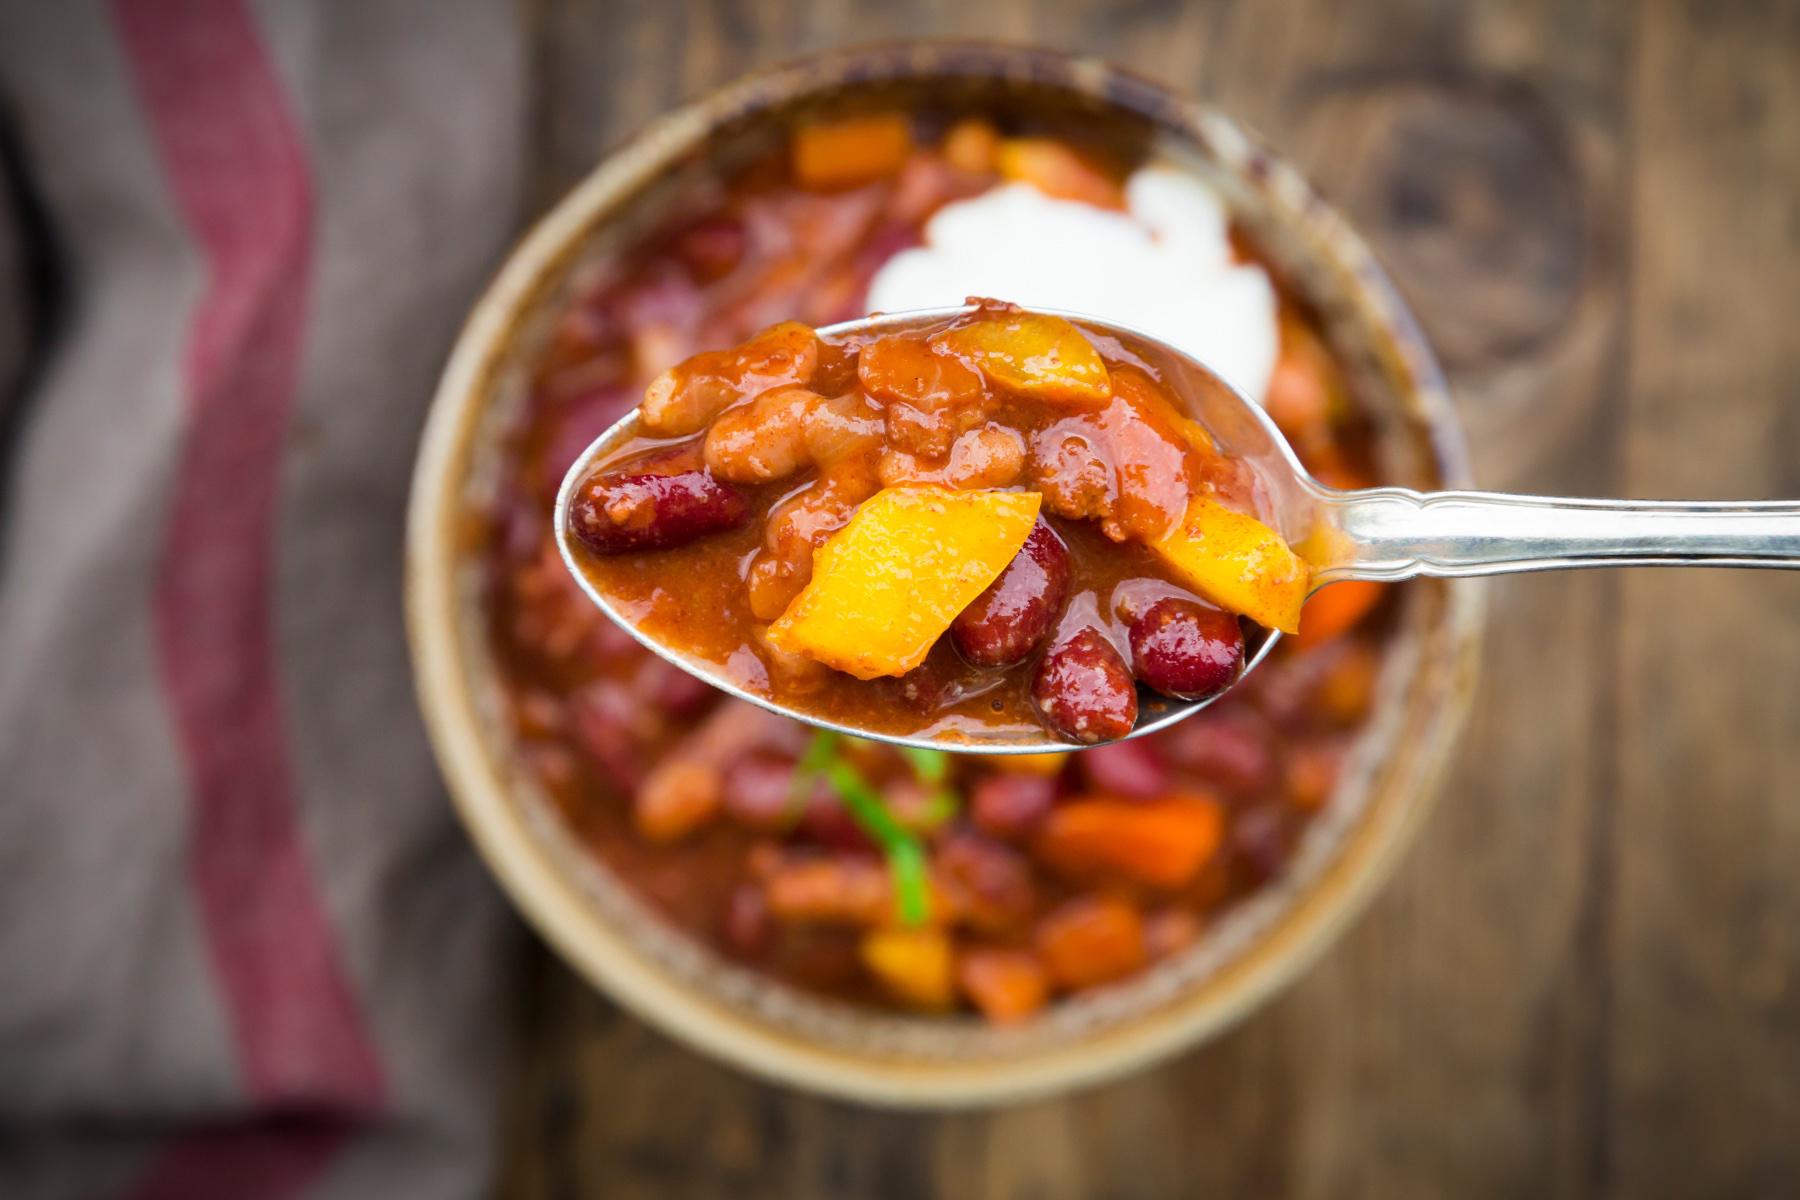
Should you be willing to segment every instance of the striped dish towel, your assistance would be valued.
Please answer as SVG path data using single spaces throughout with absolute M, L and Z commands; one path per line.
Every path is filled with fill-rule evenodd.
M 6 125 L 7 201 L 0 208 L 0 825 L 0 1197 L 326 1197 L 474 1195 L 488 1187 L 510 921 L 455 827 L 413 707 L 400 616 L 402 514 L 411 458 L 435 377 L 463 313 L 517 226 L 523 88 L 517 6 L 348 0 L 282 4 L 234 0 L 82 0 L 0 5 L 0 121 Z

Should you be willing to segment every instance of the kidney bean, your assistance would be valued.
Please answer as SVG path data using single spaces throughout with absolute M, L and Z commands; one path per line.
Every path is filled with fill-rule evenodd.
M 1213 708 L 1178 724 L 1157 739 L 1170 762 L 1207 782 L 1218 785 L 1238 795 L 1253 795 L 1276 785 L 1279 767 L 1271 733 L 1266 723 L 1249 710 Z
M 798 832 L 815 842 L 836 849 L 855 851 L 873 850 L 874 844 L 838 798 L 827 791 L 811 797 L 800 820 Z
M 1101 746 L 1077 756 L 1077 764 L 1090 787 L 1096 792 L 1119 797 L 1151 799 L 1168 794 L 1172 786 L 1171 773 L 1155 749 L 1143 739 Z
M 1158 691 L 1179 699 L 1196 700 L 1216 695 L 1231 685 L 1241 671 L 1245 656 L 1244 636 L 1236 616 L 1186 599 L 1171 597 L 1156 602 L 1129 625 L 1129 638 L 1137 679 Z
M 934 855 L 934 882 L 959 919 L 984 932 L 999 934 L 1018 928 L 1029 918 L 1036 905 L 1037 895 L 1032 868 L 1027 859 L 1012 847 L 976 833 L 959 831 L 945 839 Z
M 1089 743 L 1118 739 L 1131 731 L 1139 711 L 1133 680 L 1121 655 L 1099 631 L 1088 625 L 1050 649 L 1040 664 L 1033 680 L 1032 696 L 1052 729 L 1073 741 Z
M 672 245 L 673 254 L 702 282 L 714 281 L 729 273 L 743 257 L 748 240 L 743 222 L 727 216 L 716 216 L 697 221 L 674 237 Z
M 572 740 L 602 771 L 606 779 L 625 790 L 634 789 L 643 776 L 645 756 L 638 720 L 641 712 L 633 699 L 622 687 L 603 681 L 583 691 L 573 701 L 570 710 Z
M 675 547 L 715 532 L 738 527 L 748 518 L 748 504 L 742 493 L 701 470 L 667 475 L 639 474 L 605 476 L 584 481 L 572 502 L 569 517 L 571 531 L 590 550 L 603 555 Z
M 993 836 L 1008 839 L 1020 839 L 1030 835 L 1050 810 L 1056 796 L 1057 784 L 1054 776 L 999 772 L 982 777 L 974 784 L 969 796 L 970 816 L 976 827 Z
M 759 832 L 782 833 L 792 829 L 802 816 L 812 799 L 830 795 L 821 779 L 796 798 L 794 790 L 796 768 L 793 761 L 762 756 L 751 756 L 733 763 L 725 773 L 723 802 L 726 813 L 740 825 Z
M 1070 556 L 1064 542 L 1046 523 L 1039 521 L 1006 569 L 952 622 L 951 634 L 956 647 L 969 662 L 982 666 L 1006 666 L 1022 661 L 1039 645 L 1059 616 L 1069 588 L 1071 573 Z
M 1231 823 L 1230 834 L 1233 868 L 1240 878 L 1253 885 L 1261 885 L 1279 873 L 1288 859 L 1293 839 L 1282 811 L 1277 805 L 1265 804 L 1250 808 L 1238 814 Z
M 727 948 L 742 959 L 757 959 L 765 954 L 771 942 L 773 927 L 762 889 L 754 884 L 745 883 L 734 889 L 727 901 L 722 924 L 722 934 Z

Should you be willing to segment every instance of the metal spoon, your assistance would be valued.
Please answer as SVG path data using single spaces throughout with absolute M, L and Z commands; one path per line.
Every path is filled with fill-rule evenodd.
M 1247 460 L 1266 486 L 1274 525 L 1311 563 L 1313 589 L 1349 579 L 1396 581 L 1418 576 L 1455 577 L 1599 566 L 1694 565 L 1800 567 L 1800 501 L 1694 502 L 1568 499 L 1473 492 L 1426 493 L 1392 487 L 1340 492 L 1311 478 L 1269 416 L 1203 364 L 1144 333 L 1081 314 L 1038 310 L 1069 318 L 1093 336 L 1109 339 L 1156 370 L 1229 455 Z M 964 733 L 896 735 L 834 723 L 745 690 L 721 674 L 719 667 L 654 641 L 627 620 L 582 571 L 566 520 L 572 496 L 595 464 L 638 433 L 635 410 L 607 430 L 578 457 L 561 484 L 555 512 L 555 536 L 565 563 L 589 598 L 612 620 L 661 657 L 723 691 L 803 723 L 898 745 L 986 753 L 1039 753 L 1073 748 L 1051 735 L 972 741 Z M 933 326 L 972 309 L 949 308 L 882 315 L 819 329 L 821 338 L 875 336 Z M 1216 697 L 1190 703 L 1146 695 L 1130 739 L 1165 728 L 1208 706 Z M 1282 635 L 1272 632 L 1247 660 L 1241 679 L 1262 662 Z

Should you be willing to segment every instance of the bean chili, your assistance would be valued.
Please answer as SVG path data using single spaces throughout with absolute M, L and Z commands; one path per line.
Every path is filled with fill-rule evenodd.
M 1113 982 L 1192 945 L 1218 913 L 1281 874 L 1309 821 L 1326 806 L 1368 711 L 1391 620 L 1384 594 L 1328 588 L 1309 601 L 1301 626 L 1245 684 L 1194 719 L 1153 738 L 1035 758 L 917 760 L 850 738 L 820 747 L 808 730 L 713 692 L 644 650 L 591 607 L 563 568 L 550 535 L 550 507 L 568 463 L 674 363 L 791 320 L 815 327 L 857 315 L 872 271 L 909 244 L 935 209 L 1010 180 L 1089 204 L 1117 206 L 1124 173 L 1054 131 L 894 114 L 878 126 L 802 126 L 790 146 L 742 171 L 712 201 L 585 279 L 551 333 L 524 412 L 505 442 L 495 498 L 484 515 L 488 631 L 523 766 L 580 839 L 672 925 L 779 980 L 851 1002 L 935 1013 L 966 1006 L 997 1022 L 1024 1021 L 1058 998 Z M 1055 518 L 1067 563 L 1034 522 L 1025 549 L 925 660 L 928 668 L 887 682 L 898 700 L 931 712 L 998 699 L 1030 712 L 1029 680 L 1012 679 L 981 694 L 983 663 L 1009 660 L 1043 620 L 1032 597 L 1080 590 L 1087 555 L 1143 549 L 1109 540 L 1098 517 Z M 1265 401 L 1316 475 L 1341 485 L 1375 482 L 1368 422 L 1310 315 L 1283 293 L 1279 361 Z M 1120 667 L 1174 694 L 1215 684 L 1193 655 L 1166 652 L 1187 636 L 1190 597 L 1149 595 L 1107 642 Z M 678 557 L 730 542 L 748 556 L 771 550 L 694 481 L 662 482 L 704 466 L 704 447 L 685 460 L 651 463 L 612 498 L 619 512 L 671 503 L 709 534 L 654 553 Z M 824 472 L 797 490 L 813 497 L 787 523 L 801 540 L 869 481 Z M 951 457 L 962 480 L 1010 469 L 1006 440 L 989 437 Z M 690 589 L 692 606 L 753 603 L 751 585 L 738 576 Z M 928 419 L 907 432 L 925 452 L 942 453 Z M 1057 502 L 1080 507 L 1092 495 L 1072 486 Z M 951 369 L 939 384 L 950 395 L 968 382 Z M 867 821 L 871 795 L 891 820 Z M 770 566 L 765 587 L 793 586 Z M 1256 247 L 1234 234 L 1240 255 L 1255 259 Z M 1123 529 L 1142 514 L 1113 512 Z
M 593 466 L 570 502 L 569 523 L 586 576 L 657 643 L 713 661 L 744 688 L 837 723 L 902 732 L 948 727 L 958 739 L 1043 727 L 1071 743 L 1117 740 L 1133 730 L 1139 680 L 1176 699 L 1207 699 L 1231 686 L 1267 624 L 1296 633 L 1308 570 L 1256 511 L 1255 476 L 1223 453 L 1153 372 L 1118 346 L 1063 319 L 984 300 L 972 313 L 886 336 L 823 340 L 793 321 L 770 328 L 731 351 L 700 354 L 664 372 L 648 388 L 635 437 Z M 926 662 L 941 639 L 954 646 Z

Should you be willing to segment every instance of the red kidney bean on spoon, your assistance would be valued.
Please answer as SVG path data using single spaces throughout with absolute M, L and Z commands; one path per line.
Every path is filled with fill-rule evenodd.
M 1068 591 L 1071 572 L 1069 552 L 1059 536 L 1041 520 L 1034 527 L 1019 552 L 997 578 L 952 622 L 951 633 L 955 645 L 966 660 L 978 666 L 1001 667 L 1023 661 L 1049 632 L 1060 613 Z
M 1138 707 L 1134 681 L 1121 655 L 1100 632 L 1089 625 L 1050 648 L 1039 665 L 1032 686 L 1032 696 L 1053 730 L 1076 742 L 1091 743 L 1117 739 L 1129 733 L 1136 722 Z
M 583 481 L 568 512 L 570 529 L 581 542 L 596 553 L 605 555 L 678 546 L 711 533 L 736 527 L 748 518 L 748 503 L 741 492 L 704 471 L 693 470 L 670 474 L 609 475 Z
M 1131 623 L 1128 632 L 1137 678 L 1155 690 L 1172 697 L 1189 700 L 1204 699 L 1224 691 L 1236 680 L 1244 664 L 1245 648 L 1241 626 L 1234 615 L 1184 599 L 1170 597 L 1156 602 Z

